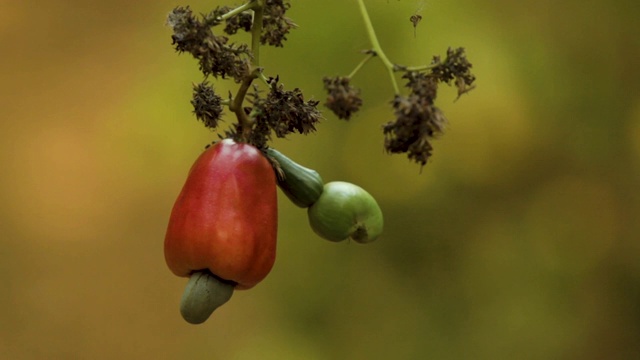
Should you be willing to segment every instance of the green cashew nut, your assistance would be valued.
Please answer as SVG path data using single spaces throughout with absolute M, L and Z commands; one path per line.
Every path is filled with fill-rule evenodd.
M 382 212 L 375 199 L 367 192 L 359 186 L 345 182 L 330 182 L 325 185 L 321 196 L 308 210 L 308 216 L 310 224 L 315 233 L 325 239 L 336 242 L 342 241 L 350 238 L 359 243 L 368 243 L 374 241 L 381 235 L 383 228 L 383 217 Z
M 208 319 L 215 309 L 227 302 L 231 297 L 235 287 L 235 283 L 223 280 L 214 275 L 207 270 L 194 272 L 190 277 L 182 297 L 180 305 L 180 312 L 183 318 L 188 322 L 192 324 L 200 324 Z

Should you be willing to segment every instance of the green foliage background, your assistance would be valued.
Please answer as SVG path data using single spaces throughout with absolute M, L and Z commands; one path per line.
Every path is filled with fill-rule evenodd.
M 170 1 L 37 1 L 1 1 L 0 114 L 0 202 L 0 359 L 636 359 L 640 357 L 640 201 L 637 188 L 640 177 L 640 36 L 637 1 L 377 0 L 366 1 L 383 46 L 394 63 L 422 65 L 451 46 L 465 46 L 479 87 L 454 104 L 455 90 L 442 89 L 438 102 L 451 122 L 447 134 L 435 143 L 434 159 L 421 171 L 403 157 L 383 154 L 380 125 L 393 118 L 388 103 L 393 93 L 384 69 L 378 61 L 367 65 L 353 82 L 363 89 L 364 110 L 348 124 L 327 114 L 316 135 L 276 141 L 274 145 L 297 161 L 319 171 L 326 181 L 343 180 L 359 184 L 377 197 L 386 217 L 386 232 L 378 242 L 368 245 L 323 242 L 309 230 L 305 213 L 280 196 L 279 253 L 271 276 L 251 291 L 239 292 L 203 326 L 190 326 L 179 317 L 178 303 L 185 281 L 170 274 L 164 263 L 162 244 L 169 212 L 193 159 L 214 136 L 193 119 L 189 103 L 192 83 L 201 79 L 193 59 L 173 53 L 164 17 L 177 3 Z M 369 44 L 354 0 L 294 1 L 289 15 L 300 25 L 283 49 L 265 49 L 263 59 L 267 74 L 278 74 L 287 88 L 301 87 L 309 98 L 323 99 L 321 76 L 348 75 Z M 194 10 L 209 11 L 217 2 L 191 1 Z M 408 19 L 423 5 L 416 36 Z

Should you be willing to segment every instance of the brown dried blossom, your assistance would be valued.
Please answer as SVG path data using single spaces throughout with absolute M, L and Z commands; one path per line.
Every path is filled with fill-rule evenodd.
M 325 90 L 329 93 L 327 99 L 324 105 L 332 111 L 340 119 L 349 120 L 352 114 L 358 111 L 363 102 L 360 96 L 360 89 L 356 88 L 350 86 L 350 77 L 337 77 L 332 78 L 326 77 L 323 78 L 324 86 Z
M 385 136 L 385 149 L 391 153 L 407 153 L 408 158 L 424 166 L 432 154 L 432 147 L 430 140 L 444 132 L 446 121 L 444 115 L 434 104 L 437 93 L 437 82 L 432 76 L 419 72 L 408 72 L 402 77 L 408 80 L 406 85 L 410 90 L 410 94 L 406 96 L 397 95 L 391 103 L 394 110 L 395 120 L 383 125 L 383 132 Z
M 263 18 L 263 27 L 261 37 L 261 44 L 279 47 L 283 47 L 283 42 L 287 40 L 286 36 L 290 31 L 292 29 L 297 28 L 297 25 L 289 18 L 285 16 L 286 11 L 291 7 L 290 3 L 282 0 L 266 0 Z
M 302 92 L 299 88 L 289 91 L 284 90 L 284 86 L 278 83 L 278 78 L 269 80 L 270 86 L 270 90 L 265 99 L 254 98 L 253 103 L 257 118 L 265 121 L 278 137 L 284 137 L 290 133 L 295 132 L 305 135 L 316 130 L 315 126 L 319 122 L 322 117 L 317 108 L 318 101 L 312 100 L 305 101 Z
M 228 43 L 229 39 L 225 36 L 216 36 L 211 29 L 212 16 L 205 16 L 202 21 L 196 18 L 188 7 L 177 7 L 168 16 L 167 23 L 173 30 L 172 40 L 176 50 L 180 52 L 189 52 L 199 63 L 200 69 L 205 76 L 211 75 L 224 78 L 229 75 L 238 82 L 248 73 L 248 60 L 251 56 L 251 52 L 246 44 L 238 45 Z
M 431 70 L 430 75 L 445 83 L 450 84 L 452 80 L 455 80 L 456 87 L 458 88 L 458 94 L 459 96 L 473 89 L 474 85 L 475 77 L 471 72 L 472 64 L 467 60 L 464 48 L 460 48 L 454 49 L 448 48 L 446 57 L 443 62 L 439 56 L 434 56 L 432 63 L 434 66 Z
M 211 129 L 215 129 L 217 126 L 223 110 L 221 102 L 222 102 L 222 98 L 215 93 L 213 87 L 207 82 L 205 81 L 199 84 L 194 84 L 193 89 L 193 96 L 191 103 L 194 109 L 193 111 L 197 119 L 203 122 L 205 126 Z

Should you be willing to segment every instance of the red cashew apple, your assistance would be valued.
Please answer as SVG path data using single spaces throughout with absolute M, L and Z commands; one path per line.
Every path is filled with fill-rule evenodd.
M 272 166 L 259 150 L 250 145 L 226 139 L 216 143 L 200 155 L 190 170 L 187 180 L 172 209 L 164 244 L 165 259 L 170 270 L 177 276 L 188 277 L 197 272 L 207 270 L 220 279 L 236 283 L 235 289 L 249 289 L 265 278 L 275 262 L 277 227 L 277 207 L 276 178 Z

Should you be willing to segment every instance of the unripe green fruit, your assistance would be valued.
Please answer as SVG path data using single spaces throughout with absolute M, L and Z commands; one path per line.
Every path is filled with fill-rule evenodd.
M 215 276 L 208 271 L 198 271 L 193 273 L 190 277 L 182 297 L 180 305 L 180 310 L 181 314 L 186 321 L 192 324 L 200 324 L 207 320 L 215 309 L 227 302 L 232 296 L 235 286 L 234 282 L 225 281 Z
M 325 185 L 321 196 L 308 210 L 308 216 L 310 224 L 315 233 L 325 239 L 336 242 L 342 241 L 350 238 L 359 243 L 368 243 L 374 241 L 381 235 L 383 228 L 383 215 L 375 199 L 367 192 L 359 186 L 345 182 L 330 182 Z
M 314 170 L 304 167 L 290 159 L 283 154 L 272 148 L 268 148 L 266 153 L 277 161 L 282 172 L 283 177 L 277 176 L 277 184 L 287 197 L 296 205 L 303 208 L 311 206 L 320 196 L 323 190 L 323 181 L 319 174 Z

